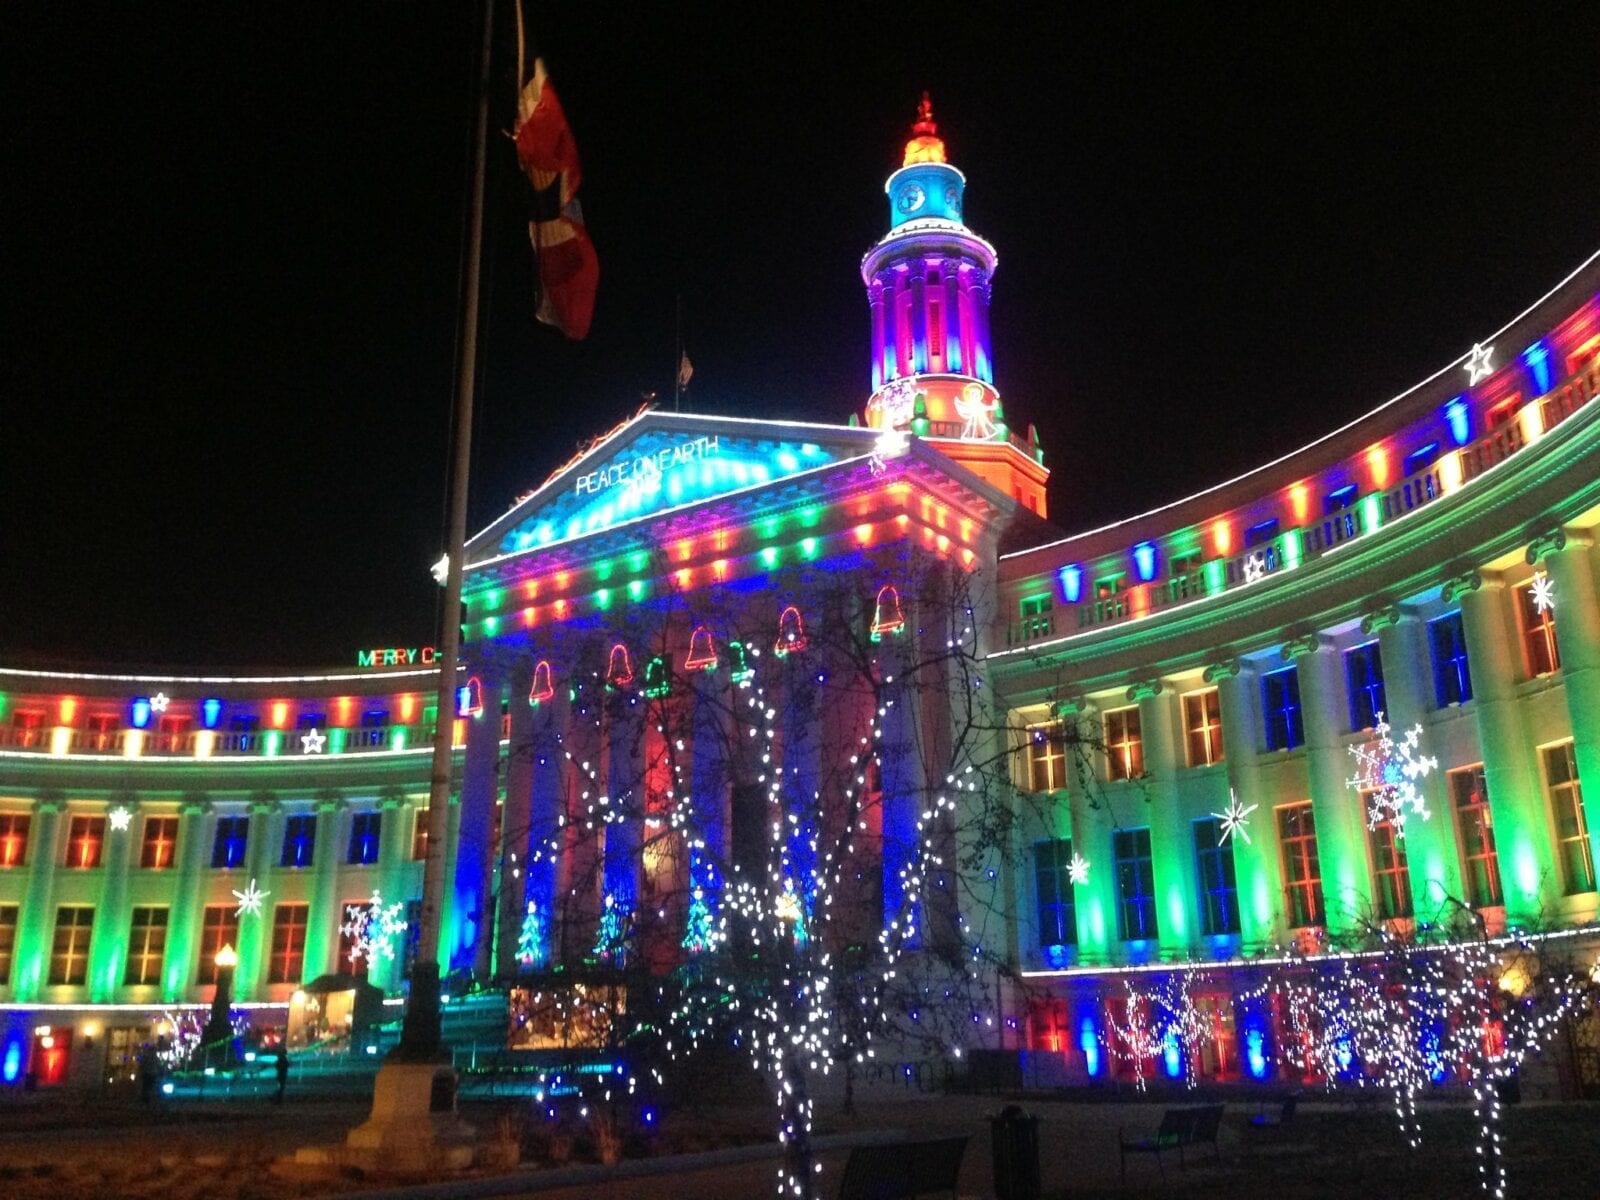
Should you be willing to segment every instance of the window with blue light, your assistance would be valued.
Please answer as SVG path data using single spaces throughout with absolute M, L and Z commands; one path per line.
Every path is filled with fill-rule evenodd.
M 1113 845 L 1118 903 L 1118 920 L 1120 937 L 1126 941 L 1150 940 L 1158 937 L 1158 928 L 1150 831 L 1148 827 L 1117 830 L 1113 836 Z
M 346 862 L 350 865 L 371 865 L 378 860 L 381 822 L 381 812 L 373 810 L 353 813 Z
M 1286 750 L 1296 748 L 1304 743 L 1303 719 L 1299 694 L 1297 667 L 1288 668 L 1262 675 L 1261 690 L 1266 746 L 1267 750 Z
M 1456 610 L 1430 622 L 1428 627 L 1436 700 L 1439 708 L 1465 703 L 1472 699 L 1472 688 L 1467 650 L 1461 613 Z
M 312 813 L 295 813 L 286 817 L 285 830 L 280 865 L 289 868 L 306 868 L 313 865 L 316 836 L 316 815 Z
M 1345 651 L 1344 660 L 1352 731 L 1359 731 L 1375 727 L 1379 715 L 1386 710 L 1385 693 L 1380 648 L 1375 640 Z
M 1235 934 L 1240 931 L 1234 858 L 1231 842 L 1224 839 L 1221 819 L 1211 816 L 1192 823 L 1204 933 L 1211 936 Z
M 1324 500 L 1324 508 L 1325 516 L 1344 511 L 1353 505 L 1358 497 L 1358 490 L 1356 484 L 1350 484 L 1328 493 Z
M 243 865 L 248 837 L 249 817 L 242 815 L 220 816 L 217 821 L 211 863 L 212 869 L 232 869 Z
M 1403 474 L 1409 476 L 1418 473 L 1433 463 L 1439 457 L 1440 447 L 1438 441 L 1433 441 L 1407 456 L 1404 461 Z
M 1074 887 L 1069 876 L 1073 851 L 1071 839 L 1053 839 L 1034 843 L 1033 847 L 1036 887 L 1039 942 L 1041 948 L 1076 946 L 1077 941 Z
M 1279 522 L 1277 518 L 1272 518 L 1248 527 L 1244 534 L 1244 545 L 1247 550 L 1274 541 L 1279 533 Z

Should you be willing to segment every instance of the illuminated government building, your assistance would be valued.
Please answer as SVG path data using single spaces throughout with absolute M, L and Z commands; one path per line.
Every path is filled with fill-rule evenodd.
M 861 262 L 871 325 L 870 385 L 862 416 L 834 425 L 644 411 L 606 434 L 468 542 L 461 690 L 454 721 L 459 781 L 450 811 L 443 954 L 447 971 L 506 980 L 528 956 L 560 956 L 522 915 L 550 911 L 564 866 L 531 853 L 526 831 L 557 815 L 583 781 L 564 754 L 507 752 L 571 726 L 590 678 L 612 695 L 643 696 L 664 660 L 701 668 L 707 686 L 737 686 L 744 648 L 692 620 L 666 621 L 701 595 L 735 596 L 775 650 L 803 645 L 821 583 L 857 592 L 876 625 L 894 631 L 908 574 L 938 562 L 984 583 L 978 633 L 989 686 L 1012 725 L 1015 789 L 1049 795 L 1047 826 L 1025 830 L 1008 880 L 1010 952 L 1031 985 L 1005 1016 L 1037 1079 L 1072 1083 L 1112 1071 L 1101 1046 L 1108 1002 L 1122 979 L 1205 962 L 1215 1036 L 1199 1068 L 1209 1078 L 1267 1077 L 1279 1016 L 1244 994 L 1258 958 L 1350 945 L 1362 927 L 1433 921 L 1454 900 L 1481 914 L 1488 930 L 1578 931 L 1600 917 L 1587 807 L 1599 801 L 1600 724 L 1600 365 L 1600 257 L 1591 259 L 1496 331 L 1461 330 L 1462 358 L 1309 445 L 1175 503 L 1071 536 L 1047 522 L 1045 456 L 1031 427 L 1007 424 L 1041 397 L 1001 407 L 990 350 L 989 301 L 997 253 L 963 222 L 964 186 L 925 108 L 887 189 L 891 227 Z M 413 909 L 420 894 L 436 676 L 428 649 L 368 650 L 339 670 L 253 678 L 0 670 L 0 1083 L 90 1081 L 105 1074 L 175 1006 L 210 1002 L 223 946 L 237 950 L 234 996 L 255 1021 L 281 1025 L 307 983 L 352 968 L 346 913 L 374 898 Z M 1417 754 L 1438 760 L 1416 783 L 1430 819 L 1371 821 L 1350 747 L 1370 745 L 1382 716 L 1398 742 L 1420 725 Z M 612 792 L 649 775 L 648 738 L 640 751 L 594 753 Z M 884 895 L 895 873 L 894 763 L 882 763 Z M 392 999 L 402 994 L 404 950 L 358 968 Z M 605 879 L 606 895 L 632 901 L 648 879 Z M 1586 1087 L 1600 1084 L 1594 1049 L 1572 1053 Z M 695 797 L 737 823 L 738 798 Z M 639 629 L 678 637 L 659 657 Z M 691 777 L 710 790 L 713 765 L 695 758 Z

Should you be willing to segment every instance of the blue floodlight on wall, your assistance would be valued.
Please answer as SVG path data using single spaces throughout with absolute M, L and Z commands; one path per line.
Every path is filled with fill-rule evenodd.
M 219 720 L 223 702 L 217 699 L 207 699 L 202 702 L 202 716 L 204 727 L 208 729 L 215 729 Z
M 1246 1068 L 1252 1078 L 1263 1079 L 1267 1077 L 1269 1065 L 1265 1051 L 1265 1033 L 1259 1026 L 1247 1026 L 1245 1032 Z
M 1163 1055 L 1164 1067 L 1169 1078 L 1176 1078 L 1181 1075 L 1183 1067 L 1181 1050 L 1178 1045 L 1176 1031 L 1169 1026 L 1163 1040 Z
M 1452 438 L 1457 446 L 1465 445 L 1471 438 L 1470 419 L 1470 409 L 1464 397 L 1457 397 L 1446 406 L 1445 414 L 1450 426 Z
M 133 701 L 131 707 L 131 722 L 135 729 L 143 729 L 148 726 L 152 712 L 150 701 L 146 698 L 138 698 Z
M 1081 565 L 1077 564 L 1070 564 L 1060 568 L 1058 574 L 1063 600 L 1067 603 L 1077 603 L 1081 600 L 1083 572 Z
M 1550 390 L 1552 382 L 1548 348 L 1542 339 L 1527 347 L 1521 356 L 1528 369 L 1536 390 L 1535 394 L 1542 396 Z
M 1101 1072 L 1100 1040 L 1094 1019 L 1090 1016 L 1084 1016 L 1080 1023 L 1080 1031 L 1079 1044 L 1084 1054 L 1087 1073 L 1091 1077 L 1098 1077 Z
M 1156 569 L 1156 546 L 1151 542 L 1145 541 L 1133 546 L 1133 555 L 1138 576 L 1141 581 L 1150 581 L 1155 577 Z
M 7 1042 L 3 1058 L 0 1062 L 0 1080 L 7 1084 L 15 1083 L 21 1074 L 22 1054 L 22 1044 L 19 1038 L 14 1037 Z

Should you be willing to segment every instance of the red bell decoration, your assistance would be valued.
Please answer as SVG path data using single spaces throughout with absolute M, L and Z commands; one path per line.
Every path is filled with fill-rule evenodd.
M 707 626 L 699 625 L 693 631 L 688 652 L 684 662 L 685 671 L 699 669 L 710 670 L 715 669 L 718 664 L 718 658 L 711 632 Z
M 605 683 L 608 688 L 626 687 L 633 682 L 634 674 L 627 648 L 623 643 L 617 643 L 611 647 Z
M 891 585 L 883 585 L 877 594 L 874 619 L 871 628 L 872 639 L 877 642 L 884 633 L 896 632 L 903 629 L 905 622 L 902 614 L 900 598 L 897 589 Z
M 780 615 L 778 633 L 774 648 L 776 656 L 782 657 L 792 652 L 801 652 L 807 649 L 808 641 L 801 614 L 796 606 L 791 605 L 785 608 Z
M 531 705 L 535 706 L 544 701 L 551 699 L 554 695 L 553 679 L 551 666 L 547 660 L 539 660 L 535 666 L 528 700 Z
M 458 689 L 458 717 L 480 717 L 483 711 L 482 688 L 481 680 L 474 676 L 468 679 L 467 684 Z

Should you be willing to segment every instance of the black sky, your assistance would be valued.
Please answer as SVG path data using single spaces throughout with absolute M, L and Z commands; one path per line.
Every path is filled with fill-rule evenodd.
M 1600 18 L 1592 4 L 1479 14 L 1478 7 L 1057 7 L 1025 21 L 983 14 L 992 6 L 533 5 L 532 22 L 584 154 L 583 204 L 603 270 L 593 335 L 577 345 L 532 322 L 528 255 L 498 135 L 484 385 L 476 439 L 472 528 L 483 526 L 587 438 L 671 384 L 674 297 L 684 297 L 694 410 L 837 421 L 865 402 L 867 314 L 857 263 L 888 221 L 883 191 L 919 92 L 928 87 L 953 160 L 968 175 L 967 220 L 999 248 L 993 317 L 997 381 L 1013 424 L 1038 423 L 1052 470 L 1052 517 L 1074 529 L 1177 497 L 1302 443 L 1430 373 L 1536 298 L 1599 244 L 1600 106 L 1594 85 Z M 473 52 L 470 4 L 363 5 L 6 6 L 0 18 L 0 314 L 1 661 L 16 664 L 293 667 L 350 663 L 356 646 L 428 642 L 438 596 L 425 570 L 439 550 Z

